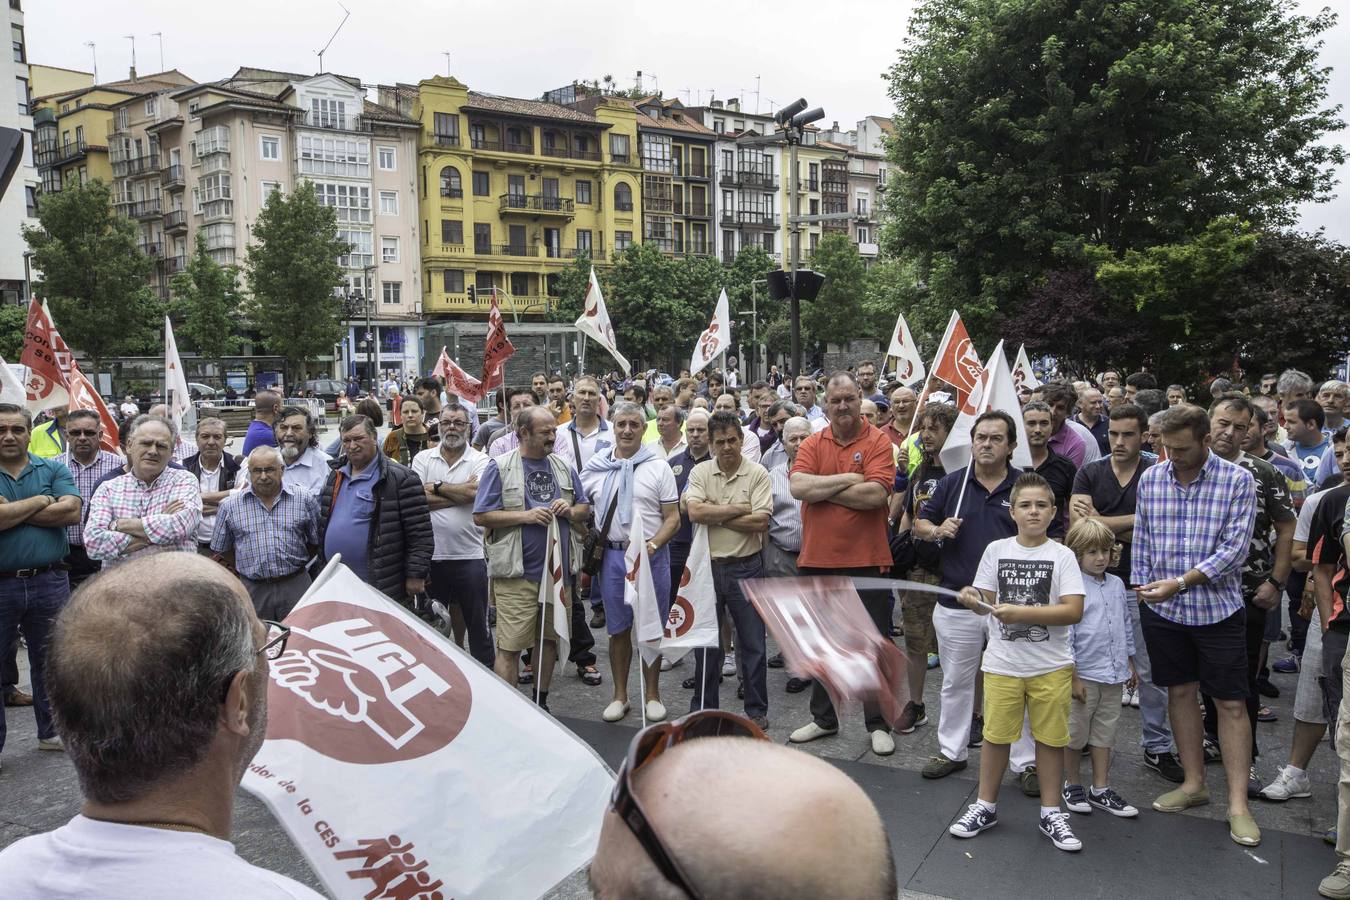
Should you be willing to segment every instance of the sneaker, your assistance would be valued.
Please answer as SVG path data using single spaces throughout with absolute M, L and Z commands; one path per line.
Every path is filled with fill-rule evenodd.
M 1256 681 L 1256 686 L 1257 692 L 1260 696 L 1274 699 L 1279 698 L 1280 694 L 1279 688 L 1272 683 L 1267 677 L 1259 677 Z
M 888 756 L 894 753 L 895 747 L 895 743 L 893 738 L 889 731 L 883 730 L 876 730 L 871 732 L 871 745 L 873 753 L 878 756 Z
M 984 718 L 977 714 L 972 720 L 970 735 L 967 746 L 970 748 L 977 748 L 982 746 L 984 742 L 983 733 Z
M 806 743 L 820 738 L 837 734 L 838 728 L 829 729 L 822 727 L 813 721 L 793 731 L 789 736 L 789 742 L 794 743 Z
M 1333 872 L 1321 880 L 1318 887 L 1318 891 L 1321 896 L 1338 900 L 1342 898 L 1350 898 L 1350 860 L 1341 860 Z
M 1088 798 L 1085 788 L 1079 784 L 1070 784 L 1066 782 L 1061 791 L 1061 798 L 1066 808 L 1073 812 L 1084 814 L 1091 814 L 1092 807 L 1088 802 Z
M 730 676 L 736 674 L 736 663 L 734 654 L 724 654 L 722 666 L 722 676 Z
M 1219 744 L 1213 739 L 1208 736 L 1204 738 L 1203 747 L 1204 760 L 1206 764 L 1222 763 L 1222 753 Z
M 1264 788 L 1264 784 L 1256 768 L 1256 764 L 1251 764 L 1249 771 L 1249 777 L 1247 789 L 1247 795 L 1249 799 L 1255 799 L 1259 797 L 1262 790 Z
M 54 735 L 53 737 L 45 739 L 38 738 L 38 750 L 59 752 L 64 750 L 63 741 L 59 735 Z
M 1067 813 L 1060 811 L 1042 816 L 1040 820 L 1040 832 L 1047 836 L 1057 848 L 1065 851 L 1074 852 L 1082 850 L 1082 843 L 1073 833 L 1069 823 L 1069 817 Z
M 1172 752 L 1154 753 L 1145 751 L 1144 756 L 1145 765 L 1155 771 L 1165 779 L 1171 782 L 1179 784 L 1184 781 L 1185 773 L 1176 756 Z
M 593 614 L 589 622 L 589 627 L 593 629 L 602 628 L 606 625 L 606 619 L 603 606 L 598 606 L 594 608 Z
M 1324 843 L 1334 847 L 1338 841 L 1338 828 L 1334 826 L 1322 834 L 1322 839 Z
M 928 723 L 924 704 L 908 701 L 896 726 L 897 733 L 907 734 L 912 733 L 917 727 Z
M 1132 694 L 1135 693 L 1128 687 L 1122 687 L 1121 706 L 1122 708 L 1130 706 Z
M 1030 765 L 1018 775 L 1018 780 L 1022 793 L 1029 797 L 1040 797 L 1040 785 L 1036 765 Z
M 945 777 L 955 772 L 966 769 L 968 764 L 966 760 L 952 761 L 940 753 L 930 758 L 921 773 L 924 778 L 935 779 Z
M 967 809 L 949 828 L 949 835 L 960 838 L 971 838 L 988 829 L 993 827 L 998 823 L 996 811 L 990 810 L 978 803 L 972 803 Z
M 1132 692 L 1130 706 L 1136 709 L 1140 708 L 1140 693 L 1137 686 Z
M 1259 791 L 1259 798 L 1274 802 L 1283 802 L 1291 799 L 1311 797 L 1311 784 L 1306 772 L 1295 775 L 1291 772 L 1291 767 L 1287 766 L 1282 768 L 1274 781 Z
M 1301 661 L 1299 657 L 1291 653 L 1289 656 L 1275 662 L 1272 667 L 1274 671 L 1284 674 L 1293 674 L 1299 672 L 1301 667 Z
M 779 652 L 768 658 L 767 663 L 767 668 L 783 668 L 785 664 L 782 652 Z
M 929 653 L 927 656 L 927 668 L 931 670 L 938 667 L 940 664 L 940 659 L 938 653 Z
M 1130 818 L 1138 816 L 1138 809 L 1126 803 L 1115 791 L 1108 787 L 1099 792 L 1094 788 L 1088 792 L 1087 800 L 1091 805 L 1120 817 Z

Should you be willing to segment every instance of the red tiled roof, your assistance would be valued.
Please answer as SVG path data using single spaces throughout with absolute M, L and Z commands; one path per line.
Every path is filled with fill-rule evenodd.
M 493 112 L 516 116 L 570 121 L 582 124 L 596 125 L 600 124 L 595 117 L 569 107 L 544 101 L 497 96 L 470 91 L 469 102 L 461 108 L 472 111 Z

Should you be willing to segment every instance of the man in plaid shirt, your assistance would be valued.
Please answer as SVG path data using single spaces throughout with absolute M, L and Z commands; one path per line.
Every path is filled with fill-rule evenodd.
M 1218 709 L 1218 730 L 1228 784 L 1230 837 L 1240 845 L 1255 846 L 1261 836 L 1246 800 L 1252 738 L 1245 703 L 1248 694 L 1246 622 L 1240 579 L 1253 531 L 1256 508 L 1256 484 L 1250 472 L 1211 453 L 1211 428 L 1208 414 L 1198 407 L 1182 403 L 1164 412 L 1159 426 L 1168 460 L 1151 467 L 1139 478 L 1132 550 L 1131 580 L 1141 599 L 1141 627 L 1152 665 L 1154 683 L 1168 689 L 1170 718 L 1185 775 L 1182 785 L 1153 801 L 1155 811 L 1178 812 L 1210 801 L 1205 782 L 1201 712 L 1196 700 L 1197 688 L 1212 697 Z
M 121 455 L 100 448 L 103 429 L 99 414 L 91 410 L 72 410 L 67 417 L 67 450 L 58 458 L 69 470 L 82 499 L 83 516 L 80 523 L 69 526 L 66 533 L 70 547 L 66 562 L 69 566 L 69 577 L 72 590 L 100 569 L 100 563 L 89 558 L 83 544 L 83 527 L 88 514 L 93 493 L 99 482 L 112 472 L 120 471 L 125 462 Z
M 168 467 L 175 443 L 175 430 L 169 420 L 146 415 L 134 421 L 128 433 L 127 449 L 130 471 L 102 484 L 95 490 L 83 534 L 86 551 L 91 559 L 102 560 L 105 565 L 123 560 L 142 551 L 180 550 L 195 553 L 202 507 L 198 478 L 185 469 Z

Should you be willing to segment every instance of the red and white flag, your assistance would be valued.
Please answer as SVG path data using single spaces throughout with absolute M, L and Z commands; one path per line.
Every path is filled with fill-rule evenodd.
M 69 387 L 69 410 L 92 410 L 99 415 L 102 426 L 100 447 L 111 452 L 119 452 L 119 425 L 95 388 L 72 358 L 67 373 L 67 379 Z
M 570 636 L 571 606 L 564 569 L 565 555 L 561 540 L 561 531 L 556 518 L 551 518 L 546 539 L 546 552 L 539 593 L 541 632 L 543 627 L 545 611 L 551 608 L 554 630 L 557 636 L 557 659 L 566 660 L 570 652 Z
M 688 559 L 683 572 L 665 624 L 661 644 L 662 655 L 673 662 L 679 660 L 692 649 L 717 646 L 719 639 L 719 631 L 709 545 L 706 526 L 695 524 L 693 528 L 693 539 Z
M 265 741 L 244 776 L 243 786 L 265 802 L 335 900 L 390 898 L 534 898 L 543 895 L 593 857 L 614 775 L 586 744 L 440 634 L 368 585 L 335 559 L 285 619 L 291 630 L 283 655 L 269 663 L 268 723 Z
M 471 402 L 476 402 L 483 397 L 482 383 L 459 367 L 448 355 L 447 349 L 444 345 L 432 374 L 441 379 L 447 391 Z
M 725 352 L 730 345 L 729 300 L 724 288 L 719 295 L 712 319 L 707 329 L 702 332 L 697 342 L 692 356 L 690 368 L 691 375 L 696 375 L 719 355 Z
M 631 374 L 630 362 L 618 351 L 614 331 L 594 268 L 592 266 L 582 315 L 575 321 L 575 326 L 578 330 L 591 337 L 612 355 L 620 365 L 626 376 Z
M 488 320 L 488 329 L 485 342 L 483 372 L 481 387 L 484 393 L 504 385 L 504 363 L 514 354 L 515 349 L 508 338 L 495 290 L 492 294 Z
M 907 385 L 922 382 L 926 377 L 925 367 L 904 316 L 899 313 L 887 355 L 896 358 L 896 380 Z
M 1025 385 L 1032 390 L 1039 388 L 1042 384 L 1037 378 L 1025 350 L 1025 345 L 1020 345 L 1017 354 L 1012 374 L 1014 387 L 1019 390 Z
M 0 402 L 11 403 L 20 406 L 27 406 L 27 391 L 23 382 L 13 368 L 0 356 Z
M 655 589 L 650 558 L 646 549 L 647 538 L 644 532 L 641 516 L 635 512 L 630 530 L 629 540 L 624 556 L 625 577 L 624 590 L 624 602 L 633 609 L 633 639 L 645 664 L 650 665 L 660 658 L 663 629 L 663 622 Z
M 67 407 L 69 399 L 66 371 L 66 361 L 69 357 L 69 350 L 59 336 L 46 306 L 35 298 L 31 301 L 25 329 L 23 349 L 19 361 L 28 371 L 26 385 L 26 404 L 30 412 L 38 413 L 49 409 Z
M 184 415 L 193 409 L 184 369 L 178 351 L 170 319 L 166 314 L 164 323 L 165 327 L 165 374 L 164 397 L 171 420 L 179 431 L 182 432 Z
M 1014 420 L 1016 431 L 1016 445 L 1014 449 L 1011 464 L 1019 468 L 1030 469 L 1032 464 L 1021 407 L 1004 352 L 1004 346 L 1001 340 L 984 368 L 984 378 L 975 390 L 959 408 L 958 416 L 940 453 L 941 462 L 948 473 L 967 467 L 971 461 L 972 428 L 977 417 L 988 410 L 1000 410 L 1010 415 Z
M 983 373 L 983 367 L 959 314 L 953 311 L 934 363 L 933 374 L 955 388 L 957 407 L 961 408 L 967 404 L 970 394 L 978 389 Z

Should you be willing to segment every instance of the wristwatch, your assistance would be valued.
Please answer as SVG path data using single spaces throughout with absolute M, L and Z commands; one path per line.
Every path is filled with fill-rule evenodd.
M 1283 591 L 1285 588 L 1285 584 L 1279 581 L 1272 574 L 1266 576 L 1265 581 L 1275 587 L 1279 591 Z
M 434 484 L 433 490 L 433 494 L 440 497 L 440 487 L 445 482 L 439 481 Z
M 1185 594 L 1188 590 L 1188 586 L 1183 577 L 1179 577 L 1175 579 L 1178 584 L 1178 594 Z
M 646 543 L 646 547 L 650 556 L 654 554 L 660 549 L 653 541 L 648 540 Z

